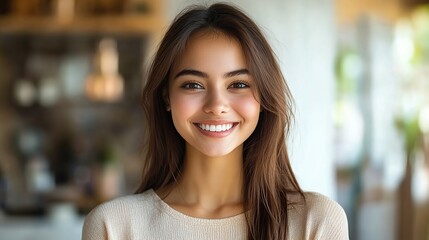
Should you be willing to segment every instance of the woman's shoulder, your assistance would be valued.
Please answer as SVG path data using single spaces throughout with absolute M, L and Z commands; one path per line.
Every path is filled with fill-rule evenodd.
M 113 236 L 124 234 L 123 231 L 130 232 L 133 230 L 123 226 L 130 226 L 134 222 L 138 222 L 143 224 L 152 216 L 156 214 L 156 207 L 154 207 L 155 199 L 153 195 L 154 194 L 153 190 L 148 190 L 148 191 L 138 194 L 119 197 L 101 204 L 91 210 L 85 218 L 82 234 L 82 239 L 86 240 L 99 239 L 107 239 L 107 234 L 113 234 Z
M 292 224 L 292 228 L 295 228 L 301 232 L 311 235 L 310 239 L 322 237 L 321 239 L 348 239 L 348 224 L 346 215 L 344 209 L 335 201 L 322 194 L 314 192 L 304 192 L 304 198 L 301 196 L 294 196 L 290 204 L 291 208 L 289 212 L 291 214 Z
M 291 210 L 300 211 L 304 211 L 315 214 L 324 212 L 324 213 L 332 211 L 335 212 L 344 212 L 343 208 L 335 201 L 322 194 L 315 192 L 304 192 L 303 194 L 297 193 L 293 193 L 288 195 L 288 199 L 289 205 Z
M 345 215 L 343 208 L 335 201 L 331 199 L 326 196 L 316 192 L 306 192 L 305 194 L 304 192 L 305 200 L 305 204 L 308 211 L 316 214 L 319 213 L 334 213 L 343 214 Z
M 118 197 L 100 204 L 93 209 L 91 211 L 89 214 L 98 214 L 106 215 L 118 213 L 122 213 L 137 208 L 141 209 L 153 202 L 153 196 L 152 198 L 153 190 L 148 190 L 144 192 L 137 194 L 129 195 Z

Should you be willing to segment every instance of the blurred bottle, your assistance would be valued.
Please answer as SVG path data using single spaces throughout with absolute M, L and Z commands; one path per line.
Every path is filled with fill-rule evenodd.
M 30 107 L 34 105 L 36 101 L 37 97 L 37 89 L 35 84 L 34 81 L 24 78 L 23 78 L 16 81 L 14 87 L 14 96 L 16 104 L 20 107 Z
M 39 82 L 38 98 L 39 104 L 44 107 L 47 107 L 54 106 L 58 100 L 60 96 L 60 91 L 58 81 L 52 78 L 48 77 L 41 79 L 40 84 Z
M 96 176 L 96 188 L 97 200 L 101 202 L 111 199 L 120 195 L 121 186 L 122 178 L 120 168 L 117 157 L 115 153 L 114 148 L 110 143 L 102 142 L 99 147 L 97 159 L 98 164 L 98 168 Z
M 52 175 L 49 170 L 49 166 L 48 162 L 44 156 L 38 155 L 28 159 L 26 166 L 26 174 L 27 185 L 31 193 L 40 193 L 47 192 L 53 189 L 55 184 L 54 185 L 54 180 Z
M 55 0 L 53 3 L 53 5 L 54 13 L 57 19 L 62 22 L 68 22 L 72 20 L 73 20 L 75 13 L 75 0 Z
M 94 67 L 93 71 L 86 80 L 85 87 L 85 92 L 88 98 L 95 101 L 112 102 L 119 101 L 122 97 L 124 89 L 124 81 L 118 70 L 118 65 L 119 59 L 116 40 L 107 38 L 100 40 L 99 47 L 94 59 Z

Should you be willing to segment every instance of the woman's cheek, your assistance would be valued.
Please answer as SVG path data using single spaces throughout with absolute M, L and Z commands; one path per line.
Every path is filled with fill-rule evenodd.
M 236 98 L 233 102 L 234 102 L 235 108 L 240 114 L 245 115 L 251 117 L 259 117 L 260 107 L 259 101 L 258 103 L 252 94 L 249 96 Z
M 188 112 L 194 112 L 199 108 L 200 102 L 199 98 L 197 96 L 187 95 L 181 95 L 181 96 L 174 95 L 170 97 L 171 104 L 171 110 L 177 114 L 179 114 L 183 116 L 186 116 Z

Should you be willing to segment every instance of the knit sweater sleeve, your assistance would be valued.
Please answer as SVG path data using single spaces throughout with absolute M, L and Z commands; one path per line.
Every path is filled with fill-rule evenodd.
M 94 209 L 86 216 L 82 232 L 82 240 L 107 240 L 108 238 L 108 228 L 106 220 L 107 211 L 106 207 L 102 205 Z
M 310 239 L 318 239 L 322 240 L 326 239 L 333 240 L 345 240 L 349 239 L 348 232 L 348 224 L 346 215 L 342 207 L 336 202 L 320 194 L 314 193 L 310 193 L 306 203 L 308 212 L 307 228 L 311 227 L 312 229 L 307 232 L 311 232 L 312 237 L 311 235 Z
M 82 233 L 82 240 L 92 240 L 132 239 L 131 235 L 134 234 L 133 229 L 137 227 L 132 224 L 135 222 L 145 226 L 146 222 L 139 219 L 139 217 L 145 216 L 147 212 L 147 207 L 144 203 L 144 198 L 140 195 L 131 195 L 122 197 L 103 203 L 92 210 L 85 218 Z M 137 234 L 137 239 L 142 239 L 140 235 Z

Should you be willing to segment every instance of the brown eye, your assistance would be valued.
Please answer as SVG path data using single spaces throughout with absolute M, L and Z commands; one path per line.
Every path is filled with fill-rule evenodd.
M 203 89 L 203 86 L 200 84 L 196 82 L 190 82 L 183 84 L 181 87 L 185 89 Z
M 245 82 L 236 82 L 232 83 L 229 87 L 230 88 L 235 88 L 239 89 L 243 88 L 247 88 L 250 86 Z

